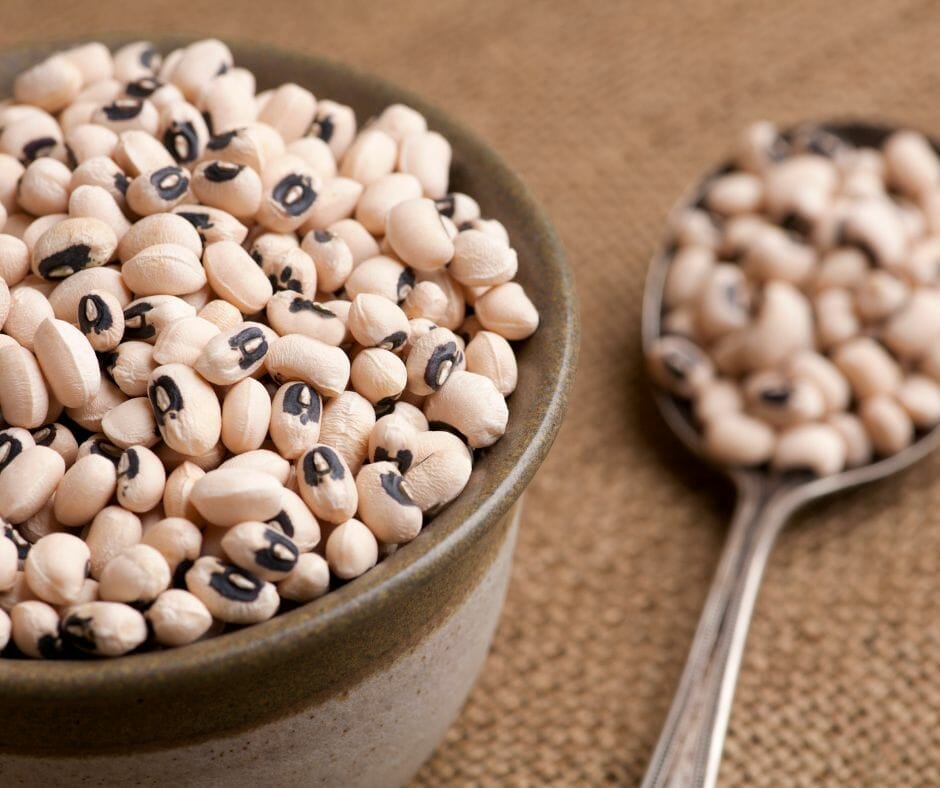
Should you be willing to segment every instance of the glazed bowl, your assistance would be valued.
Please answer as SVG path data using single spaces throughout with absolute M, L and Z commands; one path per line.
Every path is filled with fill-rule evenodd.
M 110 661 L 68 662 L 0 661 L 0 783 L 40 785 L 399 785 L 405 783 L 431 753 L 453 721 L 483 666 L 502 609 L 519 519 L 520 497 L 552 444 L 564 414 L 577 356 L 578 326 L 573 281 L 554 230 L 523 184 L 488 147 L 428 103 L 380 80 L 333 62 L 254 45 L 231 43 L 236 62 L 256 73 L 259 91 L 290 80 L 355 108 L 360 123 L 398 100 L 416 107 L 453 145 L 452 188 L 477 197 L 485 215 L 499 218 L 507 227 L 520 259 L 519 279 L 542 314 L 539 332 L 518 347 L 519 386 L 511 398 L 508 433 L 478 460 L 466 490 L 415 539 L 372 570 L 321 599 L 269 621 L 179 649 L 133 655 Z M 3 51 L 0 55 L 0 95 L 9 95 L 13 75 L 63 45 L 63 41 Z M 156 41 L 162 52 L 187 42 L 184 38 Z M 105 40 L 112 48 L 125 41 Z

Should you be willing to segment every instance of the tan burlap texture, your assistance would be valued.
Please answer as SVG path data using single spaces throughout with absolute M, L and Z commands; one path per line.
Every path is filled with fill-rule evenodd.
M 206 33 L 268 41 L 354 63 L 425 95 L 489 140 L 527 180 L 554 218 L 577 275 L 584 325 L 581 369 L 569 416 L 555 449 L 531 488 L 506 612 L 483 678 L 446 742 L 418 778 L 419 785 L 633 785 L 640 779 L 671 697 L 718 552 L 732 501 L 723 480 L 691 463 L 666 433 L 648 399 L 638 354 L 639 305 L 645 268 L 660 236 L 665 215 L 680 190 L 726 151 L 729 138 L 750 120 L 766 116 L 778 121 L 853 116 L 890 119 L 940 133 L 940 8 L 923 0 L 875 3 L 843 2 L 554 3 L 450 2 L 168 2 L 1 0 L 0 44 L 117 31 Z M 720 783 L 725 786 L 940 785 L 940 489 L 938 456 L 898 478 L 833 500 L 805 514 L 785 533 L 773 556 L 756 611 L 732 718 Z

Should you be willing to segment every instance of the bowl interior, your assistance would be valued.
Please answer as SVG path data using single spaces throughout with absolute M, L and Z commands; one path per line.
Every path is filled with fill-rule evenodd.
M 295 648 L 307 638 L 326 636 L 332 627 L 354 626 L 357 612 L 397 583 L 419 583 L 422 574 L 439 569 L 459 545 L 505 513 L 524 488 L 549 449 L 563 417 L 576 360 L 578 340 L 576 296 L 562 248 L 550 224 L 525 187 L 492 150 L 436 108 L 385 81 L 323 59 L 246 43 L 230 42 L 237 64 L 255 72 L 260 90 L 291 80 L 311 89 L 316 96 L 351 104 L 361 125 L 390 103 L 405 102 L 425 114 L 431 128 L 442 133 L 453 145 L 452 190 L 467 192 L 478 199 L 485 216 L 497 218 L 506 225 L 520 260 L 519 279 L 540 311 L 542 325 L 532 338 L 518 345 L 519 385 L 509 402 L 510 418 L 506 436 L 479 458 L 465 492 L 414 540 L 364 576 L 307 605 L 261 624 L 179 649 L 133 655 L 110 661 L 76 662 L 37 662 L 4 660 L 0 664 L 0 691 L 46 698 L 81 687 L 83 692 L 120 685 L 131 687 L 146 676 L 148 681 L 220 667 L 227 660 L 261 659 L 270 649 Z M 68 43 L 54 42 L 4 51 L 0 56 L 0 96 L 8 96 L 14 74 Z M 190 39 L 170 38 L 154 42 L 165 53 Z M 104 39 L 112 48 L 135 38 Z

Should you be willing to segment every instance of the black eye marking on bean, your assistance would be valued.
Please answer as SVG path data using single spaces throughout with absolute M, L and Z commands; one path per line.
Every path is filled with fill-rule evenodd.
M 397 401 L 396 397 L 390 396 L 380 400 L 374 404 L 374 411 L 377 419 L 389 414 L 393 412 Z
M 163 427 L 167 417 L 176 420 L 179 412 L 184 408 L 183 398 L 178 386 L 171 377 L 164 375 L 156 379 L 148 388 L 148 394 L 158 426 Z
M 166 166 L 152 173 L 149 180 L 156 190 L 158 195 L 162 200 L 171 201 L 179 198 L 185 194 L 189 186 L 189 180 L 184 174 L 181 168 L 174 166 Z
M 128 83 L 124 91 L 129 97 L 141 99 L 149 97 L 157 90 L 163 86 L 163 83 L 158 79 L 154 77 L 145 77 L 133 82 Z
M 229 65 L 223 61 L 220 66 L 217 72 L 216 71 L 216 76 L 220 76 L 226 73 L 229 69 Z
M 295 532 L 291 519 L 285 510 L 281 510 L 280 513 L 266 523 L 280 528 L 286 536 L 293 537 Z
M 667 372 L 673 377 L 680 381 L 685 380 L 689 372 L 697 363 L 697 359 L 690 356 L 678 350 L 673 350 L 663 355 L 663 364 Z
M 113 324 L 113 318 L 106 302 L 99 296 L 95 294 L 87 294 L 80 299 L 78 311 L 79 327 L 84 334 L 94 333 L 100 334 L 110 329 Z
M 427 385 L 434 390 L 438 390 L 444 383 L 454 368 L 461 362 L 463 355 L 454 341 L 450 341 L 435 347 L 426 365 L 424 373 L 424 380 Z
M 130 182 L 126 175 L 122 172 L 118 172 L 114 174 L 114 184 L 116 189 L 122 194 L 126 195 Z
M 402 487 L 403 477 L 397 473 L 387 472 L 380 475 L 380 480 L 383 490 L 397 503 L 403 506 L 417 506 L 414 502 Z
M 207 144 L 207 148 L 214 151 L 221 150 L 227 147 L 238 133 L 239 130 L 230 130 L 232 131 L 223 132 L 212 137 Z
M 303 465 L 304 479 L 309 486 L 315 487 L 320 484 L 320 480 L 328 475 L 331 479 L 342 480 L 345 476 L 345 471 L 337 454 L 330 448 L 323 446 L 307 452 L 304 458 Z
M 377 447 L 375 453 L 374 461 L 377 462 L 387 461 L 395 463 L 401 473 L 405 473 L 411 466 L 413 459 L 413 455 L 411 451 L 406 449 L 401 449 L 393 456 L 389 455 L 388 451 L 383 447 Z
M 320 229 L 314 231 L 314 237 L 317 242 L 322 243 L 326 243 L 332 240 L 335 236 L 331 233 L 325 230 L 318 230 Z
M 467 221 L 462 223 L 458 226 L 458 230 L 461 232 L 475 228 L 475 223 L 472 221 Z
M 0 434 L 0 471 L 3 471 L 23 450 L 22 442 L 17 438 L 9 434 Z
M 253 248 L 249 254 L 259 267 L 263 267 L 263 257 L 261 253 L 257 249 Z
M 275 292 L 286 290 L 299 293 L 302 292 L 302 284 L 300 280 L 291 278 L 293 273 L 293 268 L 290 266 L 285 266 L 278 277 L 273 274 L 269 275 L 269 279 Z
M 128 480 L 132 480 L 136 478 L 140 471 L 140 459 L 136 450 L 132 448 L 128 448 L 122 455 L 118 467 L 118 477 L 122 477 Z
M 65 144 L 65 148 L 67 163 L 70 169 L 74 170 L 78 166 L 78 162 L 74 152 L 70 145 Z
M 263 581 L 246 571 L 235 566 L 227 565 L 220 571 L 211 572 L 209 586 L 226 599 L 242 602 L 253 602 L 258 598 L 264 585 Z
M 448 432 L 454 435 L 467 445 L 468 441 L 465 435 L 457 428 L 443 421 L 433 421 L 429 423 L 429 430 L 438 430 Z
M 47 659 L 57 657 L 61 649 L 61 641 L 56 635 L 50 634 L 44 634 L 37 641 L 37 649 L 42 657 Z
M 174 122 L 165 130 L 163 137 L 163 143 L 165 147 L 174 157 L 177 162 L 193 162 L 199 154 L 198 136 L 192 123 L 188 121 Z
M 153 310 L 153 305 L 148 302 L 143 302 L 132 306 L 124 311 L 125 325 L 124 340 L 145 340 L 156 335 L 156 327 L 148 324 L 146 314 Z
M 435 206 L 440 214 L 449 218 L 453 218 L 455 210 L 455 197 L 451 193 L 441 198 L 435 200 Z
M 781 227 L 790 234 L 798 237 L 798 239 L 803 239 L 809 237 L 813 230 L 813 224 L 810 220 L 796 212 L 791 212 L 785 215 L 781 223 Z
M 317 118 L 311 126 L 310 133 L 314 134 L 327 144 L 331 140 L 335 131 L 335 125 L 331 115 L 327 114 L 321 118 Z
M 238 177 L 244 168 L 244 165 L 239 165 L 223 162 L 214 162 L 204 169 L 204 174 L 207 180 L 211 182 L 218 183 L 230 181 Z
M 204 121 L 211 136 L 214 136 L 214 130 L 212 118 L 208 111 L 203 111 L 201 114 Z
M 397 285 L 398 304 L 402 303 L 407 297 L 413 289 L 416 281 L 414 272 L 411 268 L 406 268 L 399 277 Z
M 760 399 L 770 405 L 777 406 L 782 406 L 787 404 L 792 394 L 792 390 L 787 384 L 781 384 L 765 388 L 760 393 Z
M 89 450 L 91 454 L 95 454 L 106 458 L 116 465 L 118 464 L 123 453 L 121 449 L 103 438 L 99 438 L 92 442 Z
M 289 572 L 296 564 L 299 553 L 298 548 L 284 534 L 271 528 L 265 529 L 264 537 L 269 546 L 254 551 L 255 561 L 259 566 L 275 571 Z
M 53 443 L 57 434 L 57 428 L 55 424 L 48 424 L 38 428 L 31 433 L 36 445 L 48 447 Z
M 176 214 L 189 221 L 197 230 L 207 230 L 211 229 L 215 226 L 208 214 L 196 212 L 182 211 Z
M 17 551 L 18 560 L 25 560 L 31 548 L 31 544 L 15 529 L 7 524 L 4 528 L 4 536 L 8 539 L 13 542 L 16 547 Z
M 264 332 L 260 328 L 251 327 L 241 331 L 229 339 L 229 346 L 234 350 L 238 350 L 240 354 L 239 367 L 245 371 L 264 358 L 269 348 Z
M 101 368 L 113 379 L 113 375 L 114 369 L 119 360 L 119 354 L 116 350 L 105 353 L 99 353 L 97 354 Z
M 140 64 L 147 68 L 153 68 L 153 63 L 155 58 L 158 57 L 158 53 L 154 47 L 147 47 L 140 53 L 139 60 Z
M 22 149 L 22 160 L 24 164 L 31 163 L 55 147 L 57 143 L 56 139 L 49 137 L 41 137 L 32 140 L 24 145 Z
M 309 176 L 292 173 L 281 179 L 272 191 L 272 198 L 289 216 L 299 216 L 312 206 L 318 196 L 313 187 Z
M 324 318 L 336 318 L 335 313 L 320 304 L 310 300 L 298 297 L 293 299 L 289 307 L 289 312 L 294 313 L 305 311 L 313 312 Z
M 383 339 L 379 346 L 381 348 L 394 351 L 403 346 L 407 340 L 408 337 L 406 332 L 402 331 L 397 331 Z
M 69 644 L 83 651 L 92 652 L 96 651 L 96 641 L 92 617 L 82 617 L 72 613 L 64 620 L 60 628 L 64 640 Z
M 183 559 L 179 564 L 173 574 L 171 584 L 173 588 L 177 588 L 186 589 L 185 575 L 194 564 L 194 561 L 190 559 Z
M 117 122 L 129 120 L 137 117 L 141 112 L 144 105 L 142 100 L 134 99 L 118 99 L 107 105 L 102 108 L 105 115 L 108 120 Z
M 289 386 L 285 393 L 282 408 L 283 412 L 297 417 L 301 424 L 305 426 L 310 423 L 319 423 L 321 416 L 321 404 L 319 395 L 306 383 L 294 383 Z
M 52 254 L 41 260 L 38 269 L 40 275 L 46 279 L 66 278 L 72 274 L 86 268 L 91 261 L 90 257 L 91 247 L 85 244 L 76 244 Z

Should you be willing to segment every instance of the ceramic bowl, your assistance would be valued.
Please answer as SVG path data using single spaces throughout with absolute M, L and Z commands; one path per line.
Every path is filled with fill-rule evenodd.
M 573 376 L 578 340 L 576 296 L 563 251 L 550 224 L 525 187 L 492 150 L 428 103 L 379 79 L 329 61 L 255 45 L 233 44 L 236 62 L 256 73 L 259 91 L 289 80 L 354 107 L 361 122 L 398 100 L 416 107 L 453 144 L 452 188 L 476 196 L 487 216 L 498 217 L 507 227 L 520 259 L 519 279 L 539 309 L 542 322 L 537 334 L 518 348 L 519 386 L 510 401 L 511 416 L 505 437 L 481 457 L 463 494 L 414 540 L 371 571 L 317 601 L 262 624 L 179 649 L 130 656 L 110 661 L 52 662 L 0 661 L 0 783 L 7 785 L 293 785 L 394 786 L 408 781 L 450 727 L 482 667 L 502 609 L 517 530 L 520 496 L 546 454 L 560 426 Z M 13 75 L 63 43 L 9 49 L 0 54 L 0 95 L 8 95 Z M 164 53 L 186 40 L 168 39 L 156 42 Z

